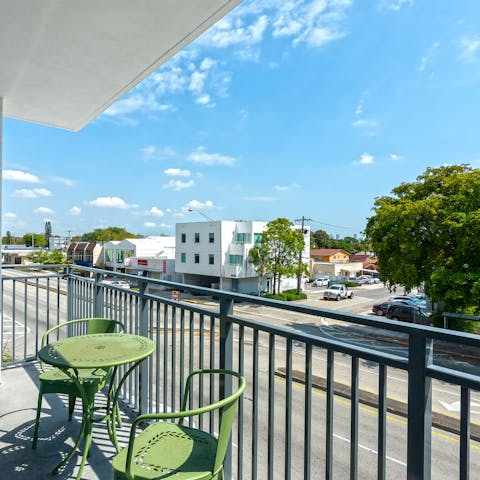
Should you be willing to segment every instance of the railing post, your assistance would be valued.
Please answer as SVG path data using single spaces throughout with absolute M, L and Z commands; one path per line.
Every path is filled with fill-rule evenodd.
M 231 370 L 233 367 L 233 326 L 227 317 L 233 314 L 233 309 L 234 301 L 232 297 L 221 296 L 220 301 L 220 363 L 219 367 L 222 369 Z M 228 479 L 232 477 L 232 440 L 230 439 L 224 462 L 224 478 Z M 220 398 L 231 395 L 232 391 L 232 379 L 229 377 L 220 382 Z
M 140 414 L 147 413 L 148 409 L 148 361 L 142 361 L 139 367 L 139 378 L 138 405 Z M 149 337 L 148 326 L 148 301 L 145 296 L 147 285 L 147 281 L 139 281 L 140 305 L 140 315 L 138 329 L 138 335 L 146 337 Z
M 67 281 L 67 321 L 69 321 L 73 319 L 73 283 L 71 275 L 72 273 L 72 267 L 68 264 L 65 268 L 65 274 Z
M 431 451 L 432 395 L 431 379 L 426 374 L 426 367 L 432 363 L 433 349 L 433 341 L 422 334 L 410 333 L 409 342 L 408 387 L 408 429 L 407 452 L 407 480 L 429 480 L 431 476 Z
M 102 273 L 97 272 L 95 274 L 94 297 L 94 310 L 93 308 L 95 318 L 104 318 L 104 287 L 100 283 L 103 277 Z

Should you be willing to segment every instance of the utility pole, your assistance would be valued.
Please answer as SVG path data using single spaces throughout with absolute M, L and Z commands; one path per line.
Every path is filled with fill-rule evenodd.
M 297 294 L 299 294 L 301 289 L 301 279 L 302 273 L 300 269 L 300 267 L 302 264 L 302 259 L 303 249 L 300 249 L 299 254 L 299 270 L 297 276 Z M 304 233 L 304 229 L 305 223 L 313 220 L 309 218 L 305 218 L 302 214 L 302 219 L 295 219 L 295 222 L 301 222 L 301 229 L 302 235 L 306 235 Z

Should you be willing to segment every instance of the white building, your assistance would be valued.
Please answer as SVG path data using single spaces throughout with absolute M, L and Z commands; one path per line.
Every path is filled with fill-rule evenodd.
M 157 263 L 153 262 L 154 259 L 175 259 L 175 237 L 161 236 L 153 236 L 139 239 L 135 238 L 118 241 L 105 242 L 103 251 L 105 267 L 110 270 L 125 272 L 127 266 L 133 269 L 139 265 L 138 260 L 140 260 L 140 266 L 148 268 L 142 268 L 142 271 L 149 271 L 149 266 L 153 269 L 158 268 L 163 268 L 163 262 Z M 131 258 L 138 261 L 127 260 Z
M 261 243 L 261 236 L 268 222 L 258 221 L 212 221 L 208 222 L 176 223 L 176 252 L 175 271 L 182 274 L 184 283 L 245 293 L 258 292 L 258 275 L 253 264 L 248 260 L 249 250 L 256 244 Z M 306 244 L 302 259 L 308 264 L 309 254 L 309 228 L 305 226 L 305 236 Z M 262 288 L 268 288 L 267 281 Z

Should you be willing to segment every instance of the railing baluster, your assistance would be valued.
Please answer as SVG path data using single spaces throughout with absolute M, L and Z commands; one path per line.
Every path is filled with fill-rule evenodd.
M 269 334 L 269 356 L 268 379 L 268 439 L 267 452 L 268 474 L 269 480 L 274 480 L 274 464 L 275 466 L 274 457 L 274 438 L 275 432 L 274 428 L 275 414 L 274 408 L 275 400 L 275 334 Z
M 159 366 L 160 352 L 160 342 L 161 338 L 160 333 L 161 325 L 160 321 L 161 311 L 161 306 L 157 302 L 156 320 L 155 337 L 157 349 L 156 354 L 157 361 L 156 370 L 156 392 L 155 396 L 156 400 L 156 410 L 155 408 L 156 413 L 160 413 L 160 406 L 162 402 L 160 402 L 160 370 Z
M 259 333 L 257 329 L 253 329 L 253 350 L 252 395 L 252 447 L 252 480 L 257 480 L 258 444 L 258 384 L 259 354 Z
M 385 480 L 386 476 L 386 424 L 387 402 L 387 383 L 386 366 L 382 364 L 379 365 L 378 382 L 378 392 L 379 390 L 378 399 L 378 449 L 377 476 L 378 480 Z
M 327 369 L 326 392 L 326 445 L 325 449 L 326 453 L 325 478 L 327 480 L 333 480 L 333 423 L 334 401 L 334 351 L 328 349 L 327 354 Z
M 16 339 L 16 309 L 17 311 L 16 304 L 16 280 L 13 280 L 12 285 L 13 285 L 12 300 L 12 317 L 11 315 L 12 321 L 12 360 L 15 361 L 16 359 L 16 343 L 15 345 Z M 4 345 L 0 346 L 2 349 L 2 355 L 3 353 L 3 346 Z M 47 327 L 48 329 L 48 324 Z
M 285 480 L 291 480 L 291 472 L 292 466 L 291 462 L 292 450 L 291 446 L 292 442 L 292 360 L 293 346 L 292 341 L 289 337 L 286 342 L 286 373 L 285 394 L 286 398 L 285 405 L 285 448 L 284 455 L 285 459 L 284 474 Z
M 185 310 L 183 307 L 180 314 L 180 359 L 179 357 L 180 363 L 180 371 L 179 376 L 180 374 L 179 387 L 179 404 L 180 406 L 183 398 L 185 378 L 184 371 L 185 367 L 185 363 L 184 359 L 185 355 Z
M 305 349 L 305 389 L 304 408 L 305 406 L 304 415 L 304 480 L 310 480 L 311 476 L 311 435 L 312 431 L 311 427 L 312 411 L 312 345 L 307 342 Z
M 461 386 L 460 430 L 461 428 L 460 439 L 460 480 L 469 480 L 470 449 L 470 389 Z
M 171 340 L 172 344 L 171 359 L 171 380 L 170 384 L 171 396 L 171 405 L 172 411 L 174 411 L 176 402 L 175 390 L 176 388 L 176 356 L 177 352 L 176 343 L 177 339 L 176 324 L 176 316 L 177 308 L 172 306 L 171 325 Z
M 163 412 L 168 412 L 168 335 L 169 313 L 169 305 L 165 303 L 163 313 L 163 375 Z
M 238 409 L 238 413 L 237 417 L 238 421 L 237 442 L 237 472 L 238 480 L 243 480 L 243 423 L 244 401 L 244 396 L 241 396 L 239 400 Z M 244 331 L 245 329 L 243 325 L 239 325 L 239 336 L 238 340 L 239 344 L 238 349 L 238 370 L 241 375 L 244 375 L 244 341 L 245 335 Z
M 213 316 L 210 316 L 210 326 L 209 337 L 210 341 L 209 362 L 209 368 L 211 369 L 215 368 L 215 320 Z M 209 402 L 212 403 L 215 401 L 215 387 L 214 376 L 210 376 L 210 384 L 209 393 L 210 395 Z M 214 412 L 210 412 L 209 415 L 210 426 L 209 427 L 209 431 L 212 435 L 215 431 L 215 417 Z
M 352 357 L 351 386 L 351 412 L 350 425 L 351 429 L 350 434 L 350 480 L 357 480 L 358 476 L 358 416 L 359 408 L 358 410 L 359 392 L 359 361 L 358 357 Z
M 199 368 L 200 370 L 204 368 L 204 315 L 202 312 L 199 317 L 199 358 L 198 356 Z M 204 386 L 203 375 L 200 375 L 199 378 L 198 399 L 198 403 L 199 407 L 204 405 L 203 398 Z M 203 415 L 200 415 L 198 421 L 200 429 L 203 429 Z

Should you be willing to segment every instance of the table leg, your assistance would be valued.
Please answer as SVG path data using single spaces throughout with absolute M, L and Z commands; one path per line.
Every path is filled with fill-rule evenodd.
M 119 447 L 116 431 L 116 421 L 118 405 L 118 397 L 122 387 L 125 382 L 130 374 L 143 360 L 139 360 L 132 365 L 125 373 L 121 379 L 117 387 L 115 389 L 112 384 L 109 391 L 107 407 L 107 412 L 110 404 L 110 398 L 112 398 L 111 414 L 107 416 L 107 429 L 109 437 L 117 452 L 117 454 L 120 450 L 120 445 Z M 114 375 L 112 375 L 112 383 L 114 379 Z M 113 391 L 113 399 L 111 395 Z

